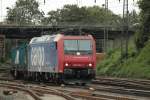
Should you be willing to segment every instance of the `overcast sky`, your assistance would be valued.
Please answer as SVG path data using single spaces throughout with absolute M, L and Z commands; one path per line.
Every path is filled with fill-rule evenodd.
M 49 0 L 45 0 L 45 4 L 44 5 L 44 0 L 36 0 L 40 3 L 40 7 L 39 9 L 45 12 L 46 15 L 48 11 L 52 10 L 56 10 L 57 8 L 61 8 L 64 6 L 62 5 L 69 4 L 77 4 L 79 7 L 84 6 L 92 6 L 94 5 L 103 6 L 101 5 L 105 3 L 105 0 L 96 0 L 97 1 L 96 3 L 94 2 L 95 0 Z M 7 13 L 6 7 L 12 7 L 16 4 L 14 3 L 18 0 L 0 0 L 0 21 L 6 17 Z M 114 13 L 118 14 L 122 14 L 122 10 L 123 0 L 121 0 L 120 4 L 119 1 L 120 0 L 108 0 L 109 2 L 109 9 L 113 11 Z M 129 11 L 131 12 L 132 10 L 136 10 L 138 13 L 139 11 L 138 7 L 136 3 L 139 0 L 129 0 Z

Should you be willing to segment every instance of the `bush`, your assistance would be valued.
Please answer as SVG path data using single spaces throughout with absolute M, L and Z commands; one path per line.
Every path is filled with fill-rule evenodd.
M 99 75 L 121 77 L 139 78 L 143 78 L 150 79 L 150 41 L 148 41 L 145 45 L 145 47 L 138 53 L 135 51 L 136 49 L 132 47 L 129 48 L 128 57 L 128 58 L 126 61 L 123 57 L 123 61 L 121 64 L 121 58 L 120 53 L 121 53 L 119 48 L 114 50 L 109 53 L 108 54 L 104 61 L 102 63 L 98 64 L 97 69 L 97 74 Z

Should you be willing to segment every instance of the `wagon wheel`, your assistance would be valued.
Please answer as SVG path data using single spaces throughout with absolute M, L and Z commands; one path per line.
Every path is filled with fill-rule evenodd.
M 17 79 L 18 77 L 18 72 L 15 68 L 14 73 L 14 78 Z

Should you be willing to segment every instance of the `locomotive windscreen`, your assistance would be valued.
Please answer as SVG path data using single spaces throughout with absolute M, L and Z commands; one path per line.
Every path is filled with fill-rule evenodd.
M 64 50 L 65 54 L 77 54 L 75 53 L 80 52 L 80 54 L 92 54 L 92 45 L 91 40 L 64 40 Z

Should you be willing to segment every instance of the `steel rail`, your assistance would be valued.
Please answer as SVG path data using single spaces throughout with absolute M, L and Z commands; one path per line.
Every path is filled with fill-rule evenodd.
M 0 87 L 10 88 L 13 89 L 26 92 L 27 93 L 32 96 L 35 100 L 43 100 L 41 98 L 32 91 L 28 89 L 26 89 L 22 87 L 15 86 L 7 84 L 1 84 L 0 82 Z
M 67 100 L 76 100 L 76 99 L 67 94 L 63 93 L 59 91 L 57 91 L 53 89 L 48 89 L 43 87 L 31 85 L 27 85 L 14 83 L 11 83 L 7 81 L 8 82 L 0 82 L 0 87 L 4 87 L 18 90 L 23 91 L 28 93 L 36 100 L 43 100 L 36 94 L 51 94 L 63 97 Z
M 95 84 L 99 84 L 108 85 L 117 86 L 129 88 L 133 89 L 137 89 L 150 90 L 150 81 L 148 80 L 140 80 L 132 79 L 134 80 L 128 79 L 123 79 L 119 78 L 121 79 L 117 78 L 96 78 L 98 79 L 91 81 Z
M 73 88 L 79 88 L 87 90 L 89 90 L 90 87 L 94 88 L 96 92 L 103 91 L 113 93 L 121 94 L 125 94 L 139 96 L 150 97 L 150 90 L 144 90 L 144 88 L 141 89 L 141 88 L 140 84 L 142 84 L 143 83 L 137 84 L 139 85 L 132 83 L 132 81 L 130 85 L 125 83 L 124 85 L 125 80 L 122 80 L 122 81 L 118 79 L 119 80 L 114 80 L 114 82 L 111 78 L 109 82 L 108 80 L 110 79 L 102 80 L 101 78 L 101 82 L 96 84 L 88 84 L 85 86 L 84 87 L 82 86 L 67 85 L 64 87 Z M 24 84 L 24 81 L 20 80 L 16 80 L 4 78 L 0 78 L 0 80 L 2 79 L 4 81 L 8 81 L 8 83 L 7 82 L 3 82 L 5 83 L 13 85 L 26 88 L 29 87 L 30 89 L 31 90 L 37 93 L 44 94 L 44 93 L 48 94 L 52 94 L 60 96 L 66 98 L 68 100 L 77 100 L 74 98 L 78 97 L 86 99 L 86 95 L 81 94 L 83 95 L 77 94 L 79 93 L 73 94 L 70 90 L 70 93 L 66 92 L 62 89 L 63 90 L 57 90 L 48 88 L 48 86 L 53 86 L 53 85 L 48 84 L 44 83 L 39 85 L 39 83 L 33 83 L 26 81 L 25 80 L 26 84 Z M 99 99 L 94 98 L 97 100 L 108 98 L 110 99 L 125 100 L 134 100 L 134 99 L 122 96 L 121 97 L 115 96 L 104 95 L 100 95 L 94 94 L 96 98 L 96 95 Z M 92 100 L 94 99 L 92 95 L 87 95 L 87 98 L 90 98 L 89 96 L 91 96 L 91 99 Z M 130 87 L 132 86 L 131 84 L 133 84 L 133 88 Z M 16 84 L 16 83 L 20 83 L 21 84 Z M 54 86 L 58 86 L 59 85 L 54 85 Z M 39 86 L 36 85 L 38 84 Z M 146 82 L 145 80 L 144 82 Z M 105 84 L 106 83 L 108 84 Z M 123 87 L 124 86 L 126 87 Z M 138 86 L 138 89 L 137 87 Z

